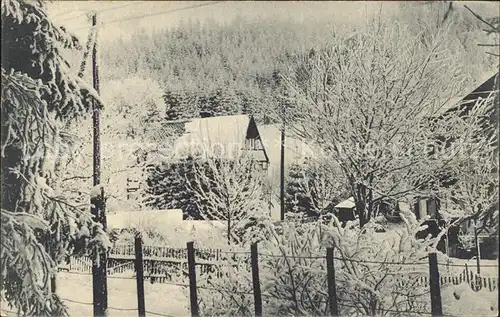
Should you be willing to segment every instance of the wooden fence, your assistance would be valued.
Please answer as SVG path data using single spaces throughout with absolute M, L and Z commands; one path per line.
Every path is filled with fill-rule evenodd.
M 144 274 L 146 279 L 150 279 L 150 283 L 162 283 L 187 280 L 188 270 L 187 249 L 144 245 L 143 250 Z M 228 260 L 245 259 L 250 266 L 250 253 L 239 248 L 218 249 L 206 248 L 198 248 L 194 250 L 199 274 L 213 273 L 217 271 L 219 266 L 224 265 Z M 461 273 L 454 275 L 440 274 L 440 285 L 459 285 L 466 282 L 475 292 L 485 288 L 492 292 L 498 290 L 498 278 L 482 276 L 468 270 L 466 265 Z M 112 246 L 108 258 L 108 274 L 116 274 L 128 272 L 134 272 L 135 253 L 133 244 L 121 244 Z M 90 259 L 85 257 L 77 258 L 71 257 L 69 263 L 61 269 L 87 273 L 92 273 L 92 263 Z M 416 286 L 429 287 L 429 275 L 419 275 L 413 277 L 411 283 Z M 404 280 L 401 285 L 409 282 Z
M 498 277 L 491 277 L 481 276 L 473 272 L 464 269 L 460 274 L 456 275 L 440 275 L 440 286 L 457 285 L 467 283 L 473 291 L 478 291 L 484 288 L 492 292 L 496 291 L 498 288 Z M 430 285 L 429 276 L 425 275 L 419 275 L 421 276 L 416 276 L 412 279 L 411 283 L 416 286 L 427 287 Z M 408 283 L 408 281 L 404 281 L 400 282 L 400 286 Z
M 267 294 L 261 294 L 260 288 L 257 245 L 252 245 L 250 252 L 239 249 L 224 250 L 220 249 L 195 249 L 192 242 L 188 243 L 186 249 L 142 245 L 142 240 L 138 237 L 135 245 L 115 245 L 110 251 L 108 258 L 108 274 L 110 275 L 128 272 L 134 275 L 138 285 L 138 293 L 139 307 L 144 311 L 144 293 L 139 291 L 144 289 L 143 283 L 147 278 L 152 283 L 167 283 L 186 286 L 190 289 L 191 312 L 193 316 L 197 316 L 198 306 L 196 279 L 209 272 L 220 272 L 217 276 L 222 277 L 221 266 L 234 264 L 228 264 L 229 260 L 241 260 L 248 265 L 247 269 L 252 270 L 253 293 L 256 317 L 262 315 L 262 296 Z M 454 275 L 443 272 L 439 274 L 437 258 L 435 253 L 430 253 L 428 267 L 430 274 L 416 272 L 401 278 L 400 285 L 425 287 L 430 289 L 432 315 L 442 315 L 441 288 L 451 285 L 466 283 L 475 291 L 484 289 L 495 292 L 498 288 L 498 278 L 481 276 L 468 270 L 466 264 L 464 270 Z M 335 280 L 335 260 L 346 260 L 333 257 L 333 248 L 328 248 L 325 256 L 309 258 L 324 258 L 327 262 L 328 296 L 328 304 L 331 314 L 338 315 L 338 305 L 346 305 L 337 302 Z M 92 265 L 90 258 L 71 258 L 66 269 L 72 271 L 91 273 Z M 347 259 L 348 261 L 363 262 L 359 260 Z
M 162 283 L 183 281 L 187 279 L 188 273 L 187 249 L 183 248 L 178 248 L 143 245 L 143 256 L 144 276 L 152 283 Z M 216 272 L 218 266 L 226 264 L 228 260 L 235 260 L 238 258 L 244 258 L 249 263 L 249 255 L 239 248 L 218 249 L 210 248 L 196 248 L 195 253 L 197 261 L 197 266 L 200 274 L 212 273 Z M 108 257 L 108 275 L 129 272 L 133 274 L 134 270 L 135 251 L 133 244 L 115 244 L 110 250 Z M 70 261 L 65 265 L 61 266 L 59 270 L 64 270 L 90 274 L 92 271 L 92 262 L 90 258 L 86 257 L 70 257 Z

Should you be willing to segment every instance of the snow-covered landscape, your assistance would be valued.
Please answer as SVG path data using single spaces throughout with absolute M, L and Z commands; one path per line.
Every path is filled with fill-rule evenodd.
M 148 313 L 154 316 L 156 312 L 159 316 L 185 316 L 189 315 L 189 303 L 188 290 L 179 286 L 163 284 L 155 284 L 145 283 L 145 299 Z M 93 314 L 92 299 L 92 275 L 72 274 L 63 272 L 58 274 L 57 282 L 59 287 L 57 293 L 63 300 L 68 309 L 69 315 L 79 317 L 90 316 Z M 137 306 L 136 283 L 134 278 L 130 274 L 123 279 L 115 277 L 108 279 L 108 289 L 109 317 L 128 316 L 137 316 Z M 16 316 L 15 313 L 2 312 L 2 316 Z M 10 310 L 7 306 L 1 309 Z
M 1 136 L 2 190 L 0 262 L 0 316 L 400 316 L 498 316 L 499 157 L 500 5 L 494 2 L 450 1 L 337 2 L 333 1 L 55 1 L 2 0 L 2 87 Z

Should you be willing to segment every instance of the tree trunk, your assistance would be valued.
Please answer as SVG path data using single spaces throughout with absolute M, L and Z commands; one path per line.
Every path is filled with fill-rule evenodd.
M 230 245 L 231 235 L 231 221 L 230 217 L 228 217 L 227 232 L 228 245 Z
M 366 221 L 365 216 L 366 218 L 365 211 L 365 206 L 364 202 L 360 201 L 357 201 L 356 204 L 356 210 L 358 214 L 360 228 L 363 228 L 366 223 Z
M 355 200 L 355 204 L 357 213 L 358 213 L 359 221 L 360 228 L 363 228 L 366 223 L 369 219 L 367 216 L 366 211 L 366 193 L 364 185 L 360 184 L 356 184 L 356 196 L 354 196 Z

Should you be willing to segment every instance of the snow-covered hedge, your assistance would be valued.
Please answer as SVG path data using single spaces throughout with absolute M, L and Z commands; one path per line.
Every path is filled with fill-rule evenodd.
M 328 306 L 326 258 L 326 247 L 334 247 L 335 253 L 336 286 L 340 315 L 419 315 L 423 312 L 430 312 L 430 297 L 428 288 L 416 285 L 415 277 L 428 273 L 427 254 L 432 241 L 428 239 L 419 241 L 415 239 L 415 233 L 421 229 L 412 215 L 404 214 L 402 225 L 382 233 L 377 231 L 375 218 L 362 229 L 354 222 L 342 227 L 335 218 L 328 222 L 304 223 L 289 221 L 276 225 L 268 222 L 261 225 L 263 239 L 259 243 L 259 265 L 264 315 L 285 315 L 292 314 L 321 315 L 328 314 Z M 221 263 L 222 277 L 216 272 L 206 275 L 199 281 L 202 313 L 210 315 L 254 315 L 252 290 L 251 269 L 248 259 L 243 258 L 229 263 Z

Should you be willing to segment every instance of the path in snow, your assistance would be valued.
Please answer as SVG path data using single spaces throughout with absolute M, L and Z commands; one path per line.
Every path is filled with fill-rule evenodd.
M 178 286 L 165 284 L 151 284 L 145 280 L 145 299 L 146 311 L 153 313 L 175 316 L 185 316 L 189 315 L 189 309 L 188 290 Z M 91 275 L 81 275 L 62 272 L 58 273 L 57 288 L 57 292 L 65 301 L 69 309 L 69 316 L 74 317 L 93 316 L 93 310 L 92 305 L 88 305 L 76 303 L 73 301 L 88 303 L 92 303 L 92 279 Z M 108 297 L 109 317 L 118 317 L 137 316 L 137 302 L 136 283 L 135 279 L 128 279 L 108 278 Z M 125 310 L 117 310 L 112 308 L 127 309 Z

